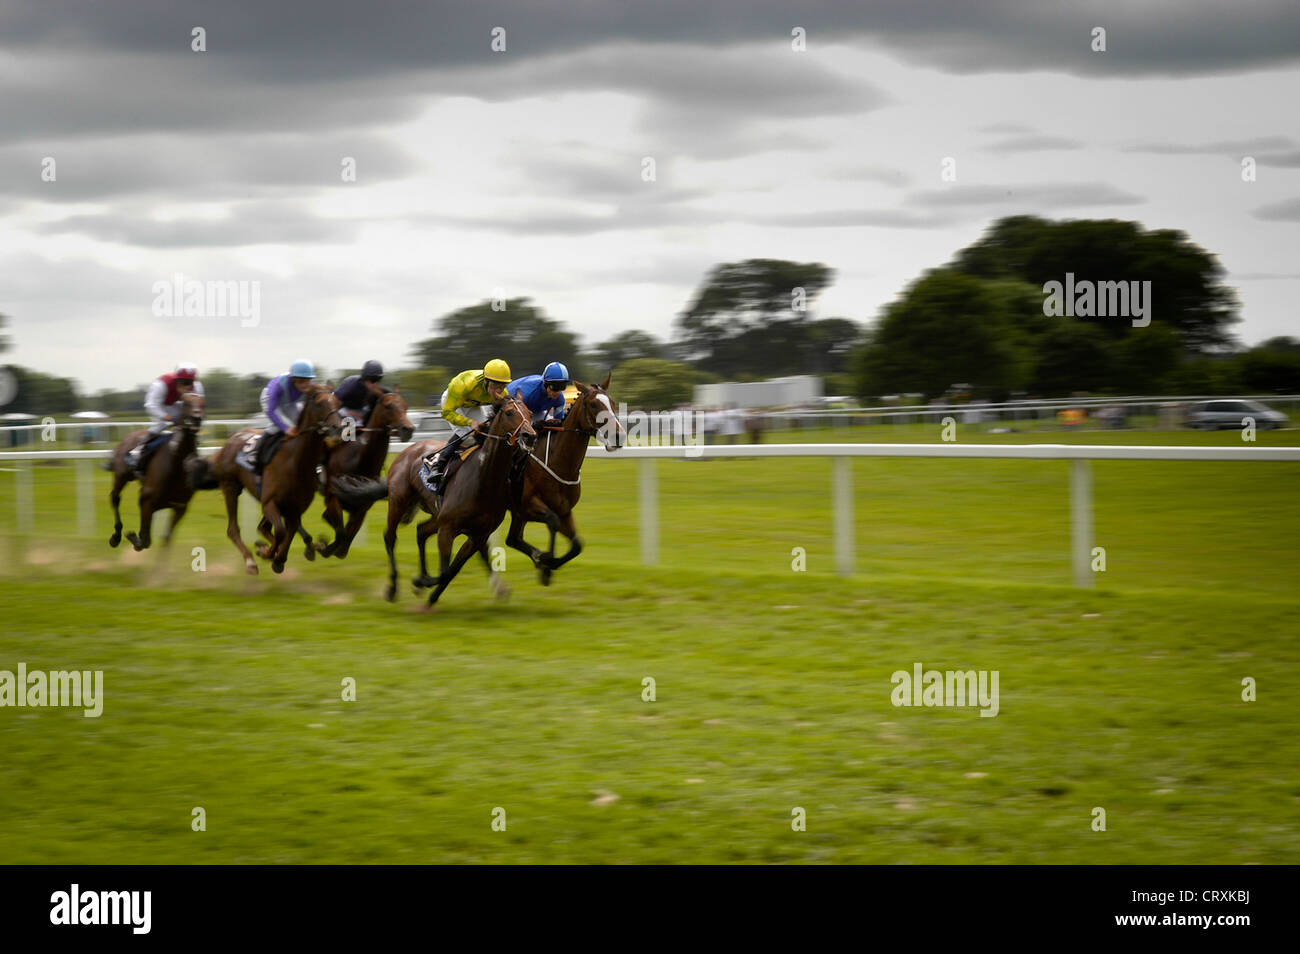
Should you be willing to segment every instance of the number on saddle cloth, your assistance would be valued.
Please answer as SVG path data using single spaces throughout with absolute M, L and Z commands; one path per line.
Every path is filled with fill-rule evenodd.
M 264 435 L 260 433 L 251 434 L 236 455 L 236 462 L 250 472 L 255 472 L 257 452 L 260 442 Z

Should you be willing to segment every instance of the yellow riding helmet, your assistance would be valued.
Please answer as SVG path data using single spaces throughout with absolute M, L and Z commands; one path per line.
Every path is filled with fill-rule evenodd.
M 512 378 L 511 372 L 507 362 L 501 359 L 492 359 L 484 366 L 484 378 L 489 381 L 508 384 Z

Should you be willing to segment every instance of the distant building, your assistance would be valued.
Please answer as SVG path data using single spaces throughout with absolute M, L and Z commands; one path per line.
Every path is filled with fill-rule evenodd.
M 694 406 L 699 407 L 723 407 L 731 405 L 747 408 L 782 407 L 816 404 L 820 402 L 824 393 L 823 380 L 820 376 L 786 376 L 758 382 L 731 382 L 697 385 L 694 390 Z

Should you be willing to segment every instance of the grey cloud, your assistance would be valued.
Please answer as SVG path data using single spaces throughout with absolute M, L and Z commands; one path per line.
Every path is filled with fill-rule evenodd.
M 1242 156 L 1270 150 L 1295 148 L 1299 143 L 1289 137 L 1273 135 L 1239 140 L 1221 140 L 1197 144 L 1151 143 L 1141 143 L 1126 147 L 1124 151 L 1174 155 L 1187 154 L 1220 154 L 1236 156 Z
M 910 195 L 905 199 L 908 204 L 930 207 L 980 207 L 1007 206 L 1058 209 L 1081 207 L 1139 204 L 1147 200 L 1104 183 L 1081 183 L 1077 184 L 1051 184 L 1011 187 L 958 185 L 948 189 L 931 190 Z
M 327 79 L 378 75 L 430 65 L 458 65 L 576 51 L 613 42 L 696 43 L 719 47 L 761 41 L 788 49 L 792 26 L 807 28 L 810 55 L 820 44 L 877 42 L 912 59 L 959 72 L 1049 70 L 1094 75 L 1213 73 L 1294 61 L 1300 53 L 1293 39 L 1300 31 L 1300 9 L 1290 0 L 1259 0 L 1246 12 L 1214 0 L 1185 0 L 1174 13 L 1164 5 L 1137 5 L 1125 0 L 1096 0 L 1085 8 L 1041 4 L 1038 0 L 877 0 L 869 5 L 815 0 L 793 7 L 783 0 L 659 0 L 653 3 L 586 2 L 578 4 L 541 4 L 528 0 L 480 0 L 471 6 L 450 0 L 377 6 L 340 0 L 265 3 L 260 0 L 186 0 L 85 3 L 80 0 L 12 0 L 0 9 L 0 41 L 11 48 L 111 49 L 140 54 L 188 52 L 191 27 L 202 24 L 208 32 L 208 59 L 225 61 L 261 82 L 312 83 Z M 489 46 L 492 27 L 507 28 L 507 52 L 493 55 Z M 1098 24 L 1108 29 L 1107 52 L 1091 51 L 1091 29 Z
M 1252 213 L 1256 218 L 1268 221 L 1300 222 L 1300 198 L 1295 198 L 1255 209 Z
M 110 213 L 76 215 L 34 226 L 32 230 L 46 234 L 81 234 L 106 242 L 155 248 L 229 247 L 265 244 L 332 243 L 350 241 L 360 229 L 360 223 L 353 220 L 321 218 L 297 203 L 272 201 L 231 205 L 231 217 L 216 220 L 191 218 L 160 221 L 147 217 L 142 211 L 116 207 Z
M 326 136 L 273 135 L 243 137 L 238 149 L 215 148 L 207 138 L 151 135 L 100 140 L 77 140 L 46 143 L 39 149 L 29 146 L 0 147 L 0 195 L 45 202 L 80 202 L 114 196 L 159 194 L 171 201 L 210 201 L 238 199 L 253 194 L 269 196 L 279 192 L 345 187 L 341 175 L 343 157 L 355 159 L 358 185 L 407 177 L 418 168 L 412 157 L 391 141 L 361 133 Z M 53 183 L 42 180 L 43 161 L 46 156 L 55 159 L 57 176 Z
M 1052 150 L 1069 150 L 1082 148 L 1085 144 L 1078 140 L 1055 136 L 1045 135 L 1024 135 L 1004 139 L 985 147 L 989 151 L 1000 153 L 1015 153 Z

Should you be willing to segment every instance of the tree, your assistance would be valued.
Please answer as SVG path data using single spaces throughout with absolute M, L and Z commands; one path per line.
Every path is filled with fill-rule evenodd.
M 920 392 L 930 397 L 941 395 L 954 383 L 970 383 L 980 397 L 999 397 L 1024 385 L 1031 371 L 1031 361 L 1024 334 L 1010 305 L 1015 299 L 1005 288 L 946 267 L 927 272 L 888 307 L 872 335 L 871 344 L 859 354 L 857 393 L 862 397 L 897 392 Z
M 680 334 L 673 346 L 677 356 L 705 370 L 723 375 L 790 373 L 805 370 L 813 350 L 806 335 L 808 308 L 833 278 L 833 270 L 822 264 L 765 259 L 751 259 L 716 266 L 676 324 Z
M 8 316 L 0 313 L 0 353 L 4 353 L 11 349 L 11 340 L 8 335 L 3 334 L 3 330 L 10 320 Z
M 1242 354 L 1236 360 L 1240 379 L 1244 387 L 1252 392 L 1293 393 L 1300 392 L 1300 346 L 1290 337 L 1270 339 Z
M 952 267 L 976 278 L 1014 278 L 1040 288 L 1049 281 L 1065 282 L 1067 272 L 1074 274 L 1074 281 L 1150 281 L 1152 325 L 1162 325 L 1176 330 L 1183 348 L 1190 353 L 1223 351 L 1234 343 L 1229 326 L 1238 321 L 1236 292 L 1223 282 L 1225 271 L 1213 255 L 1191 242 L 1184 232 L 1168 229 L 1145 231 L 1139 223 L 1117 220 L 1072 220 L 1056 222 L 1031 216 L 1014 216 L 997 221 L 976 243 L 957 253 Z M 1070 319 L 1095 325 L 1109 338 L 1121 338 L 1147 330 L 1110 316 Z
M 490 300 L 460 309 L 437 320 L 434 325 L 435 336 L 416 343 L 412 348 L 412 354 L 419 367 L 451 367 L 453 375 L 470 368 L 481 368 L 492 358 L 502 358 L 509 364 L 515 377 L 541 372 L 546 364 L 556 360 L 572 362 L 578 353 L 578 339 L 557 321 L 547 318 L 541 309 L 531 304 L 529 298 L 515 298 L 505 302 L 504 310 L 494 310 Z
M 687 364 L 661 359 L 641 358 L 628 361 L 615 368 L 611 378 L 610 391 L 615 400 L 634 410 L 666 410 L 691 402 L 695 385 L 702 376 Z
M 596 346 L 585 356 L 587 365 L 603 377 L 603 373 L 617 367 L 626 361 L 642 358 L 650 358 L 663 359 L 667 357 L 667 348 L 658 338 L 646 332 L 638 330 L 631 330 L 622 333 Z
M 405 398 L 410 406 L 424 406 L 433 407 L 437 405 L 443 392 L 447 387 L 454 373 L 442 367 L 403 370 L 387 375 L 383 383 L 389 386 L 400 387 Z

